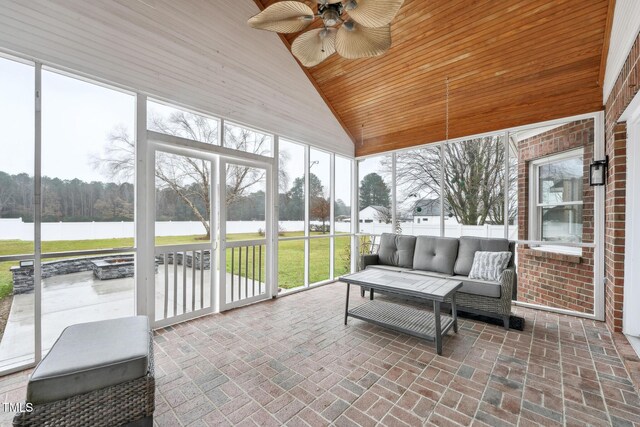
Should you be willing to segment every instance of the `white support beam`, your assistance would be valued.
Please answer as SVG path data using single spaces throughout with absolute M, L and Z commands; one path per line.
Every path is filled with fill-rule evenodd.
M 155 163 L 153 152 L 149 149 L 147 139 L 147 99 L 145 95 L 137 93 L 136 101 L 135 133 L 136 137 L 135 152 L 135 246 L 136 250 L 135 263 L 135 314 L 140 315 L 148 315 L 152 320 L 156 318 L 151 316 L 150 309 L 154 310 L 154 267 L 151 261 L 153 259 L 155 214 L 154 210 L 155 204 L 150 204 L 149 193 L 154 193 L 155 183 L 153 179 Z
M 273 156 L 274 154 L 274 168 L 271 174 L 272 202 L 266 204 L 268 210 L 269 206 L 273 206 L 271 239 L 269 241 L 271 244 L 271 251 L 272 256 L 271 261 L 268 265 L 271 288 L 270 296 L 277 297 L 278 293 L 278 238 L 280 229 L 279 224 L 279 209 L 280 205 L 279 188 L 279 169 L 280 165 L 279 158 L 279 145 L 280 139 L 278 135 L 274 135 Z
M 392 233 L 396 233 L 397 231 L 396 225 L 398 220 L 397 215 L 397 196 L 396 173 L 396 154 L 394 151 L 391 155 L 391 204 L 390 208 L 391 212 L 392 229 Z
M 605 198 L 606 186 L 596 186 L 594 189 L 594 241 L 595 245 L 594 252 L 594 315 L 597 320 L 605 320 L 605 223 Z M 600 160 L 606 157 L 604 134 L 604 112 L 595 113 L 594 122 L 594 147 L 593 154 L 596 160 Z
M 351 240 L 351 273 L 356 272 L 358 264 L 358 259 L 360 251 L 359 244 L 359 238 L 355 234 L 359 232 L 359 184 L 358 161 L 354 159 L 351 162 L 351 199 L 350 203 L 351 209 L 351 223 L 350 227 L 352 235 Z
M 331 153 L 330 156 L 330 235 L 333 236 L 335 233 L 335 154 Z M 335 257 L 335 237 L 330 237 L 330 274 L 329 276 L 331 279 L 335 277 L 335 267 L 334 263 Z
M 307 237 L 310 235 L 310 225 L 309 227 L 310 213 L 309 205 L 310 199 L 309 193 L 310 187 L 310 147 L 305 144 L 304 165 L 304 174 L 305 179 L 304 184 L 304 213 L 305 211 L 304 220 L 304 236 Z M 305 247 L 304 266 L 304 287 L 309 287 L 309 270 L 310 244 L 309 239 L 305 239 L 304 243 Z
M 509 239 L 509 213 L 510 179 L 510 161 L 509 136 L 509 132 L 505 131 L 503 136 L 504 152 L 504 190 L 503 194 L 504 202 L 504 235 L 505 239 Z
M 440 144 L 440 207 L 440 237 L 445 237 L 445 174 L 445 144 Z
M 34 148 L 35 152 L 34 161 L 34 272 L 33 276 L 34 284 L 34 337 L 35 341 L 34 350 L 34 362 L 37 363 L 41 360 L 42 354 L 42 281 L 41 256 L 42 252 L 41 241 L 42 201 L 41 175 L 42 153 L 42 116 L 41 112 L 42 102 L 42 63 L 35 63 L 34 106 L 35 111 L 34 132 Z

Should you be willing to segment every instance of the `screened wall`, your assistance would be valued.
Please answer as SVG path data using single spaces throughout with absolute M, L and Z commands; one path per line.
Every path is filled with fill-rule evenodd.
M 408 149 L 358 159 L 358 205 L 357 219 L 360 252 L 377 251 L 376 237 L 385 232 L 458 238 L 465 236 L 489 238 L 505 238 L 517 242 L 516 264 L 518 269 L 517 303 L 599 318 L 604 316 L 604 293 L 602 284 L 603 260 L 603 189 L 589 186 L 589 166 L 593 159 L 602 157 L 603 146 L 602 115 L 597 113 L 473 137 Z

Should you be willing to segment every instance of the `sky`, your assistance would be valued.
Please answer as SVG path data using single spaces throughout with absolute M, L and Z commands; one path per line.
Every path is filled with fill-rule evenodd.
M 42 175 L 66 179 L 77 178 L 86 181 L 109 179 L 93 166 L 92 158 L 102 154 L 111 131 L 119 126 L 124 126 L 131 134 L 134 130 L 135 104 L 134 96 L 49 71 L 42 70 Z M 33 175 L 33 88 L 34 74 L 33 67 L 0 58 L 0 111 L 2 134 L 0 142 L 4 155 L 0 156 L 0 170 L 13 174 L 23 172 Z
M 42 175 L 54 178 L 69 179 L 77 178 L 86 181 L 110 181 L 111 179 L 95 166 L 95 159 L 102 157 L 105 148 L 109 142 L 109 133 L 122 126 L 132 135 L 134 131 L 135 115 L 135 97 L 122 92 L 43 69 L 42 78 Z M 34 152 L 34 66 L 0 58 L 0 170 L 12 174 L 25 173 L 33 176 Z M 350 204 L 350 160 L 338 156 L 336 162 L 336 197 Z M 311 172 L 319 176 L 328 195 L 330 178 L 330 155 L 326 152 L 310 148 Z M 293 149 L 289 157 L 289 188 L 296 176 L 304 176 L 304 151 Z M 166 116 L 177 110 L 170 107 L 150 102 L 150 113 Z

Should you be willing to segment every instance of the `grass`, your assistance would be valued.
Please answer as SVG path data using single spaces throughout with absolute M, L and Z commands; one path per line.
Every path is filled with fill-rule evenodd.
M 278 242 L 278 285 L 282 288 L 289 289 L 302 286 L 304 282 L 304 240 L 293 240 Z M 119 239 L 67 240 L 42 242 L 42 249 L 43 253 L 131 247 L 135 244 L 133 238 L 123 238 Z M 329 279 L 330 238 L 326 238 L 310 239 L 309 283 L 313 283 Z M 347 273 L 349 269 L 349 236 L 335 237 L 335 276 Z M 0 255 L 26 254 L 33 253 L 33 242 L 17 240 L 1 240 L 0 245 Z M 19 264 L 15 261 L 0 263 L 0 300 L 12 292 L 12 275 L 9 268 Z M 170 245 L 194 243 L 203 243 L 200 235 L 191 236 L 169 236 L 156 238 L 156 245 Z M 257 239 L 263 238 L 256 233 L 229 234 L 226 239 L 230 241 Z M 234 270 L 237 274 L 239 267 L 238 250 L 236 247 L 234 255 Z M 227 249 L 227 271 L 231 272 L 231 249 Z M 263 246 L 261 278 L 264 277 L 266 254 Z M 294 237 L 303 236 L 303 232 L 288 232 L 281 237 Z M 245 270 L 245 259 L 242 259 L 241 274 L 244 278 L 247 274 Z M 249 266 L 253 264 L 253 250 L 249 247 Z M 253 270 L 251 266 L 248 273 L 249 278 L 253 277 Z M 242 258 L 246 257 L 247 252 L 244 248 Z M 259 251 L 256 247 L 256 258 Z M 256 267 L 255 276 L 259 273 Z M 312 233 L 313 236 L 321 233 Z

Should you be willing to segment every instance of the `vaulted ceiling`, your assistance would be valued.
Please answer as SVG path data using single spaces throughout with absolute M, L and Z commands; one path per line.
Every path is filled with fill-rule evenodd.
M 354 141 L 357 156 L 444 140 L 445 136 L 445 80 L 449 78 L 450 104 L 450 137 L 454 138 L 595 111 L 602 109 L 602 84 L 614 0 L 406 0 L 392 24 L 393 46 L 383 57 L 347 61 L 335 54 L 320 65 L 304 70 Z M 263 9 L 278 0 L 253 0 Z M 281 38 L 288 47 L 298 34 L 291 34 Z

